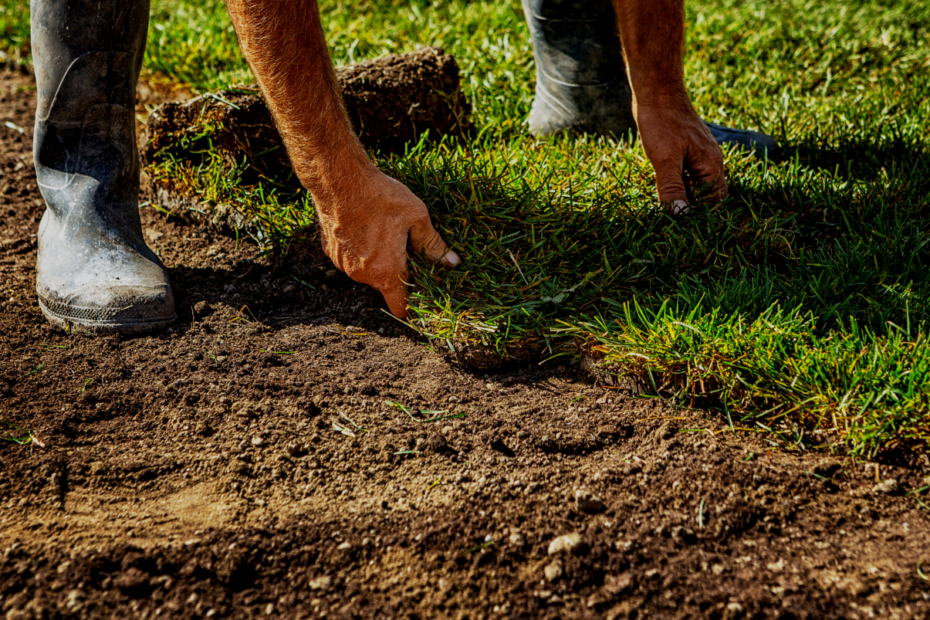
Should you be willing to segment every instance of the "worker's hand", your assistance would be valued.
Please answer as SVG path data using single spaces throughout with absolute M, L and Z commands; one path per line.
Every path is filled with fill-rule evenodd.
M 705 196 L 716 202 L 726 197 L 727 187 L 721 150 L 710 132 L 694 109 L 685 92 L 637 101 L 636 119 L 644 149 L 654 167 L 659 197 L 661 201 L 669 204 L 673 213 L 687 212 L 688 198 L 686 188 L 688 183 L 697 188 L 706 185 Z
M 460 263 L 460 258 L 444 241 L 432 225 L 426 205 L 401 183 L 387 176 L 372 165 L 363 170 L 360 177 L 352 178 L 348 189 L 336 192 L 329 198 L 317 199 L 322 230 L 323 250 L 336 266 L 354 280 L 372 286 L 382 293 L 392 313 L 399 318 L 407 317 L 407 285 L 409 278 L 407 263 L 408 244 L 415 251 L 421 253 L 429 260 L 452 268 Z

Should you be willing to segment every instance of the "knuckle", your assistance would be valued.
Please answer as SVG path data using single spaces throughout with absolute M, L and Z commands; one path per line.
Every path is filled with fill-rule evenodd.
M 670 194 L 685 194 L 685 185 L 683 180 L 679 174 L 678 178 L 673 178 L 661 179 L 657 181 L 657 186 L 660 192 Z
M 432 230 L 427 239 L 424 245 L 424 249 L 431 251 L 435 251 L 440 249 L 444 247 L 444 242 L 440 234 L 436 231 Z
M 430 234 L 435 233 L 429 214 L 425 212 L 415 214 L 411 226 L 411 230 L 420 235 L 425 236 L 429 236 Z
M 406 271 L 406 264 L 393 266 L 393 268 L 385 266 L 379 266 L 370 270 L 367 274 L 370 280 L 370 284 L 376 288 L 383 290 L 396 287 L 401 279 L 405 279 Z

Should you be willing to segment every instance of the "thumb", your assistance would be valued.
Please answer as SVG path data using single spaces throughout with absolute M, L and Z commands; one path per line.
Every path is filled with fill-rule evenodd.
M 407 269 L 396 278 L 390 278 L 383 287 L 378 287 L 386 302 L 392 314 L 398 318 L 403 319 L 408 316 L 407 303 L 407 282 L 409 278 Z
M 446 267 L 452 268 L 460 264 L 461 259 L 448 245 L 434 228 L 428 216 L 419 220 L 411 227 L 409 241 L 411 246 L 414 251 L 422 254 L 433 263 L 439 263 Z

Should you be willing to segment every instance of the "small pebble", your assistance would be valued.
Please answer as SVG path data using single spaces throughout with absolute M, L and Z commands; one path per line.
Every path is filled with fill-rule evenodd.
M 544 573 L 546 578 L 549 582 L 553 582 L 560 578 L 563 574 L 563 568 L 561 562 L 556 561 L 544 567 Z
M 560 536 L 552 540 L 549 545 L 548 550 L 548 555 L 554 555 L 565 552 L 573 552 L 580 549 L 582 542 L 582 537 L 580 533 L 574 532 L 572 533 Z
M 324 575 L 316 578 L 309 581 L 308 585 L 311 590 L 327 590 L 330 586 L 332 581 L 329 576 Z
M 263 445 L 263 439 L 260 437 L 256 436 L 251 439 L 251 444 L 256 447 L 259 447 Z
M 876 485 L 872 489 L 874 493 L 893 494 L 897 492 L 899 487 L 897 480 L 893 479 L 888 479 Z

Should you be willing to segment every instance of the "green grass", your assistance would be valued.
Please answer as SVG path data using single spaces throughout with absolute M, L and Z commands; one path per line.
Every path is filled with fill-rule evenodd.
M 3 0 L 0 4 L 0 54 L 0 58 L 7 57 L 27 62 L 30 54 L 29 43 L 29 2 Z
M 774 163 L 728 151 L 732 198 L 722 205 L 698 207 L 686 217 L 671 220 L 656 205 L 651 169 L 640 148 L 586 135 L 534 140 L 524 126 L 534 92 L 532 53 L 519 2 L 371 2 L 363 4 L 326 0 L 322 10 L 334 59 L 344 64 L 429 44 L 442 46 L 458 59 L 480 133 L 470 144 L 422 141 L 401 158 L 375 153 L 380 166 L 407 184 L 429 204 L 438 227 L 466 260 L 462 268 L 447 273 L 419 263 L 415 267 L 414 326 L 452 349 L 480 346 L 506 356 L 530 349 L 540 359 L 589 354 L 606 374 L 635 375 L 656 392 L 684 403 L 717 408 L 733 427 L 760 430 L 783 447 L 836 446 L 837 439 L 856 455 L 871 457 L 884 450 L 930 447 L 930 363 L 928 359 L 930 198 L 930 5 L 918 2 L 829 0 L 813 6 L 800 0 L 708 0 L 688 3 L 688 82 L 695 104 L 707 120 L 771 132 L 782 142 L 785 159 Z M 223 5 L 199 0 L 155 1 L 145 69 L 205 90 L 249 80 Z M 182 177 L 208 201 L 232 204 L 251 219 L 253 234 L 273 252 L 311 236 L 315 218 L 306 196 L 281 178 L 247 186 L 208 157 L 204 163 L 166 162 L 159 173 Z M 0 0 L 0 48 L 25 50 L 24 3 Z
M 14 424 L 0 420 L 0 442 L 10 443 L 22 446 L 34 443 L 41 446 L 42 445 L 36 438 L 31 431 L 22 428 Z

